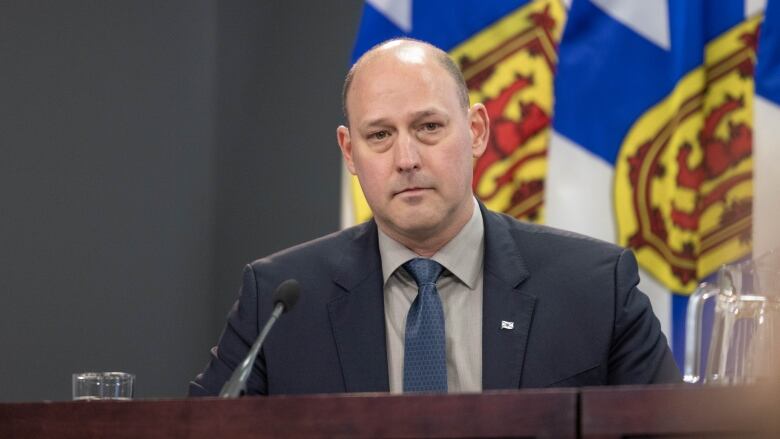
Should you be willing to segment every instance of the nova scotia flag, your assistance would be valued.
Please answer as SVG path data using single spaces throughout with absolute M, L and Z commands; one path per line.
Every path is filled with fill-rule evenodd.
M 762 121 L 778 120 L 776 95 L 772 98 L 770 72 L 756 71 L 757 64 L 777 73 L 777 35 L 766 34 L 776 22 L 763 21 L 764 2 L 733 0 L 707 1 L 658 0 L 635 2 L 612 0 L 575 0 L 569 9 L 567 25 L 559 50 L 559 63 L 555 86 L 556 101 L 547 180 L 546 204 L 548 223 L 631 247 L 637 255 L 642 268 L 640 288 L 649 295 L 680 366 L 684 349 L 684 320 L 688 294 L 694 290 L 699 280 L 711 275 L 721 265 L 751 255 L 753 242 L 778 243 L 776 228 L 767 225 L 778 212 L 777 147 L 778 135 L 761 131 Z M 754 94 L 765 86 L 769 99 Z M 762 172 L 763 166 L 776 168 Z
M 486 154 L 475 165 L 475 194 L 489 207 L 525 220 L 542 222 L 633 248 L 642 267 L 640 288 L 647 293 L 681 364 L 687 294 L 721 265 L 780 245 L 780 228 L 775 226 L 780 200 L 780 134 L 771 130 L 780 120 L 780 12 L 777 0 L 532 0 L 528 1 L 472 0 L 368 0 L 365 6 L 352 60 L 376 44 L 391 37 L 408 36 L 430 42 L 448 52 L 464 72 L 472 102 L 484 102 L 491 116 L 491 141 Z M 371 216 L 356 181 L 345 173 L 343 181 L 342 225 L 347 226 Z

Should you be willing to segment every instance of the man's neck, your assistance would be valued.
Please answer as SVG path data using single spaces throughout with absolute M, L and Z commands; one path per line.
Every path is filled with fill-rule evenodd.
M 402 233 L 377 222 L 378 227 L 389 237 L 394 240 L 403 245 L 416 254 L 422 257 L 429 258 L 431 257 L 454 238 L 463 228 L 469 221 L 473 213 L 473 209 L 478 208 L 475 202 L 470 202 L 464 213 L 458 215 L 458 220 L 448 225 L 441 230 L 415 235 L 410 235 Z

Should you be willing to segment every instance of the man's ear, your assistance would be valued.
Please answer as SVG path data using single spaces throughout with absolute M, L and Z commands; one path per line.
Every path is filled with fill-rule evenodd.
M 487 111 L 484 105 L 480 103 L 472 105 L 468 112 L 468 116 L 472 141 L 472 154 L 474 158 L 478 158 L 482 156 L 486 149 L 490 133 L 489 118 Z
M 347 168 L 351 174 L 356 175 L 356 172 L 352 156 L 352 146 L 350 133 L 348 127 L 342 125 L 337 128 L 337 139 L 340 148 Z

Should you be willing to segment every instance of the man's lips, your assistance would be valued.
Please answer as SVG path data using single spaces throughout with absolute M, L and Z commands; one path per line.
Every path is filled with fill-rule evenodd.
M 397 194 L 394 195 L 413 195 L 421 193 L 427 190 L 429 190 L 432 188 L 422 187 L 409 187 L 395 193 Z

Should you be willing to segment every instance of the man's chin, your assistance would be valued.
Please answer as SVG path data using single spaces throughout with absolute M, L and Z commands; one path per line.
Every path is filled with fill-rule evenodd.
M 425 240 L 436 234 L 443 224 L 444 218 L 439 217 L 432 215 L 426 215 L 421 212 L 416 213 L 399 218 L 395 218 L 392 224 L 397 233 L 401 234 L 406 237 L 417 240 Z

